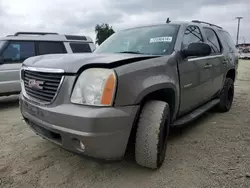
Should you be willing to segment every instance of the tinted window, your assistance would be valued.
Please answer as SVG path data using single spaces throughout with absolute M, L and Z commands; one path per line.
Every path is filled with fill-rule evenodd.
M 162 55 L 172 53 L 179 25 L 169 24 L 164 24 L 166 25 L 161 25 L 145 27 L 141 27 L 119 31 L 113 34 L 100 45 L 93 53 L 136 53 L 143 54 Z
M 228 32 L 224 31 L 219 31 L 222 37 L 223 41 L 227 46 L 227 47 L 229 50 L 229 51 L 233 52 L 237 52 L 237 50 L 235 46 L 235 43 L 234 43 L 232 38 Z
M 74 53 L 78 53 L 91 52 L 91 49 L 89 44 L 87 43 L 70 43 L 70 46 L 73 52 Z
M 204 28 L 204 29 L 208 43 L 210 44 L 212 51 L 212 53 L 220 53 L 221 51 L 219 42 L 216 34 L 212 29 L 208 28 Z
M 66 39 L 71 40 L 86 40 L 88 39 L 84 36 L 68 35 L 65 35 Z
M 29 42 L 15 41 L 11 41 L 5 50 L 4 49 L 3 55 L 4 61 L 7 62 L 23 61 L 28 58 L 32 56 L 35 56 L 35 47 L 34 42 Z
M 186 48 L 190 43 L 201 42 L 203 42 L 203 40 L 200 30 L 197 26 L 188 26 L 184 34 L 184 36 L 182 44 L 182 48 Z
M 38 49 L 39 55 L 50 54 L 55 54 L 66 53 L 65 47 L 64 46 L 62 42 L 39 42 L 38 45 Z

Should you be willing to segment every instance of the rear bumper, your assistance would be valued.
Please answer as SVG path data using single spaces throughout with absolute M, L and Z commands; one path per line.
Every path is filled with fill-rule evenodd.
M 97 158 L 109 160 L 115 160 L 123 157 L 126 150 L 127 144 L 130 134 L 133 122 L 139 106 L 118 107 L 117 108 L 111 107 L 90 107 L 79 105 L 65 104 L 54 107 L 46 107 L 37 105 L 29 101 L 20 94 L 20 106 L 21 112 L 25 120 L 32 130 L 41 136 L 68 150 L 81 154 Z

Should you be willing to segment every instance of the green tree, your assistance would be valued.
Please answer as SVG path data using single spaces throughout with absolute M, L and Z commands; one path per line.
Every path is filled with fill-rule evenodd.
M 110 36 L 114 33 L 114 31 L 111 26 L 108 25 L 110 24 L 100 24 L 102 25 L 97 24 L 95 27 L 96 39 L 96 43 L 99 45 L 104 41 Z

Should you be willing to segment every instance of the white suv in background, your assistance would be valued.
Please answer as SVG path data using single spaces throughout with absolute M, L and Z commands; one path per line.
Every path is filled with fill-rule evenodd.
M 3 38 L 0 38 L 0 96 L 3 96 L 20 93 L 21 87 L 19 73 L 23 61 L 28 58 L 34 56 L 49 54 L 75 53 L 91 53 L 96 49 L 95 45 L 92 40 L 89 36 L 65 35 L 61 35 L 57 33 L 33 32 L 18 32 L 13 35 L 9 35 Z

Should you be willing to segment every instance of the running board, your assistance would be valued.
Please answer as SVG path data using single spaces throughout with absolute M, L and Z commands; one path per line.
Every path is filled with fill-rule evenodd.
M 220 102 L 220 100 L 219 99 L 215 99 L 211 101 L 198 108 L 184 116 L 179 119 L 178 118 L 175 122 L 174 121 L 172 125 L 173 127 L 177 126 L 181 126 L 188 123 L 202 115 L 204 113 L 212 108 Z

